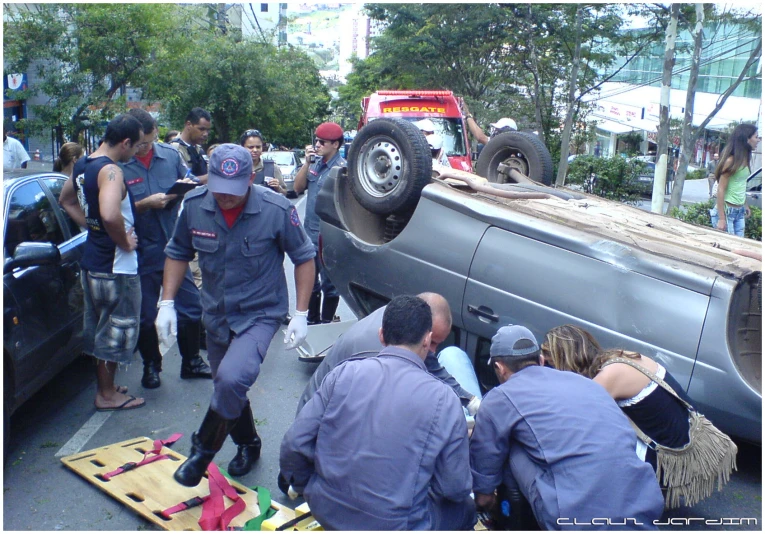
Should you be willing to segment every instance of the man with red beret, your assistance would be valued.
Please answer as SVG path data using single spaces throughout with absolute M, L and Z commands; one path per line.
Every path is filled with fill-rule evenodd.
M 306 157 L 303 165 L 296 175 L 293 186 L 295 193 L 299 195 L 307 189 L 307 197 L 304 220 L 304 227 L 316 250 L 315 265 L 316 277 L 308 308 L 308 325 L 333 322 L 340 298 L 338 292 L 327 276 L 326 272 L 318 260 L 318 244 L 320 221 L 315 209 L 317 196 L 332 168 L 347 164 L 339 151 L 344 141 L 342 126 L 333 122 L 326 122 L 319 125 L 315 131 L 314 144 L 305 148 Z M 324 293 L 323 305 L 320 297 Z

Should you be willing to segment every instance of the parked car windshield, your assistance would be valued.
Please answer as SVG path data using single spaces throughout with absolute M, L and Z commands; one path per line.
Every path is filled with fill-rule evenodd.
M 292 166 L 296 165 L 295 159 L 295 155 L 291 152 L 283 151 L 270 151 L 262 154 L 262 159 L 272 161 L 278 165 L 283 166 Z

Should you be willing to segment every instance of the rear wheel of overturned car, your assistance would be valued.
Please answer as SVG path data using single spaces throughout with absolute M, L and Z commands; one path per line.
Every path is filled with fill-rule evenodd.
M 375 214 L 387 214 L 410 210 L 417 204 L 421 191 L 431 180 L 432 160 L 429 148 L 424 136 L 411 122 L 401 119 L 378 119 L 364 126 L 353 140 L 348 159 L 349 185 L 354 198 L 366 209 Z
M 515 181 L 505 173 L 500 172 L 499 166 L 503 164 L 510 168 L 515 169 L 532 180 L 550 185 L 553 179 L 553 164 L 551 156 L 544 144 L 535 134 L 524 132 L 505 132 L 490 139 L 481 152 L 476 167 L 478 175 L 485 178 L 490 182 L 499 183 L 511 183 Z

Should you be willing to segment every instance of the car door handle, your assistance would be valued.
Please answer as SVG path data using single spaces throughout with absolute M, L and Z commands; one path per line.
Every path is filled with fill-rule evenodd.
M 484 306 L 477 307 L 473 305 L 468 305 L 467 308 L 469 312 L 479 317 L 479 320 L 486 322 L 499 322 L 499 316 L 494 314 L 492 309 Z

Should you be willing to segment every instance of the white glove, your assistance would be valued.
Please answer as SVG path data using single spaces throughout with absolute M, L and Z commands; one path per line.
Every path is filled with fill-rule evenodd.
M 286 350 L 290 350 L 294 349 L 304 341 L 307 335 L 307 312 L 301 312 L 297 311 L 288 326 L 284 339 L 284 343 L 287 343 Z
M 288 489 L 288 494 L 289 498 L 293 500 L 297 499 L 300 496 L 291 484 Z
M 173 300 L 163 300 L 158 303 L 158 312 L 155 324 L 160 341 L 166 345 L 170 346 L 173 342 L 172 338 L 176 337 L 177 333 L 177 317 Z
M 467 406 L 468 411 L 471 416 L 475 416 L 479 408 L 481 401 L 477 396 L 474 396 L 470 401 Z

